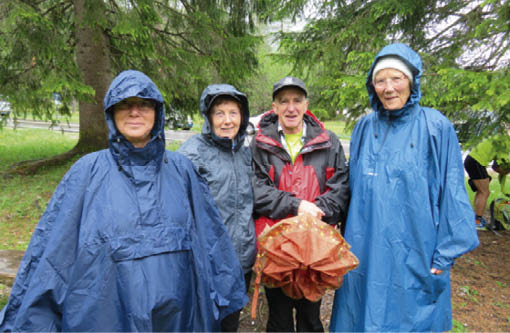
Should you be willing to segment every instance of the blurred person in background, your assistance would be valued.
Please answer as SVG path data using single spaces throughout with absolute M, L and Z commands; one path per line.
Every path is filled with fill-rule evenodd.
M 492 179 L 486 170 L 493 161 L 492 168 L 502 176 L 506 176 L 510 171 L 508 168 L 508 162 L 510 162 L 510 137 L 505 134 L 497 134 L 483 140 L 469 152 L 464 161 L 464 167 L 469 176 L 469 184 L 472 190 L 475 192 L 474 199 L 475 223 L 478 230 L 486 230 L 487 222 L 483 216 L 485 211 L 490 192 L 489 186 Z

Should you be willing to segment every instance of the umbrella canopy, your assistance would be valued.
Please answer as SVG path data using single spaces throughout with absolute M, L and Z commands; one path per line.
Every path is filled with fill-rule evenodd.
M 308 214 L 304 214 L 282 220 L 278 223 L 265 229 L 258 238 L 258 254 L 254 269 L 256 275 L 256 285 L 252 310 L 252 318 L 255 318 L 256 305 L 260 283 L 272 288 L 281 287 L 284 293 L 288 296 L 295 299 L 305 298 L 314 302 L 319 300 L 324 294 L 327 289 L 338 289 L 342 284 L 344 275 L 349 271 L 357 267 L 359 263 L 358 259 L 349 251 L 350 246 L 335 228 Z

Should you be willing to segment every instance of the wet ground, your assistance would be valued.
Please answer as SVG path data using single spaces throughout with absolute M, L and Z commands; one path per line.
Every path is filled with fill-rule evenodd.
M 24 253 L 23 251 L 9 250 L 0 250 L 0 283 L 11 286 L 14 281 L 19 264 L 22 258 Z

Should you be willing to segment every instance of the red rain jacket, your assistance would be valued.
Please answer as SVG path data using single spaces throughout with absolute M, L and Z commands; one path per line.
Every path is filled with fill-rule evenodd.
M 278 118 L 272 109 L 264 115 L 260 121 L 258 131 L 251 145 L 253 158 L 254 176 L 254 202 L 256 235 L 258 236 L 267 225 L 271 226 L 281 219 L 297 215 L 298 208 L 302 199 L 313 202 L 325 212 L 324 221 L 330 224 L 337 224 L 345 219 L 349 198 L 348 169 L 342 146 L 334 133 L 325 129 L 322 123 L 307 109 L 303 119 L 306 124 L 306 130 L 303 146 L 298 156 L 293 164 L 290 156 L 283 146 L 278 131 Z

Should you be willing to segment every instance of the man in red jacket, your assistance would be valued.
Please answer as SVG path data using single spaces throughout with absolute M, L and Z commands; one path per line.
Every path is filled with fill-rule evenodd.
M 266 226 L 271 226 L 281 219 L 304 213 L 308 213 L 334 225 L 344 220 L 349 200 L 348 171 L 342 146 L 336 135 L 325 129 L 323 125 L 308 109 L 308 93 L 303 81 L 294 77 L 284 77 L 273 86 L 273 97 L 272 110 L 264 114 L 259 124 L 259 130 L 251 145 L 253 155 L 254 177 L 254 203 L 256 232 L 258 236 Z M 311 302 L 305 299 L 295 300 L 285 295 L 280 288 L 265 288 L 269 309 L 267 331 L 282 331 L 291 332 L 295 330 L 294 325 L 293 309 L 296 308 L 296 317 L 297 331 L 315 332 L 324 330 L 320 318 L 320 302 Z

